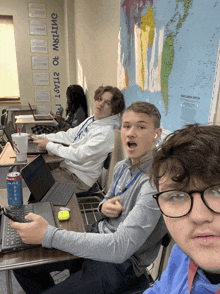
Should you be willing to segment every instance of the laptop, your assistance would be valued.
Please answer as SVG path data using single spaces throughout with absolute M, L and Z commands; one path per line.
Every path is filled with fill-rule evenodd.
M 44 150 L 39 147 L 38 144 L 37 144 L 32 141 L 28 141 L 28 149 L 27 154 L 29 155 L 33 155 L 46 154 L 47 152 L 47 150 Z M 11 135 L 15 133 L 16 133 L 16 131 L 13 125 L 12 121 L 10 121 L 7 125 L 3 127 L 3 131 L 6 136 L 12 147 L 13 148 L 14 148 L 12 139 Z
M 61 183 L 55 181 L 51 172 L 48 166 L 45 161 L 41 155 L 37 156 L 31 163 L 22 168 L 20 172 L 27 186 L 31 192 L 31 195 L 28 202 L 50 202 L 56 206 L 66 206 L 74 193 L 77 186 L 74 182 L 65 182 Z
M 0 220 L 0 229 L 1 227 L 0 236 L 0 253 L 6 253 L 14 251 L 26 249 L 36 247 L 41 245 L 25 244 L 17 233 L 10 227 L 9 223 L 9 219 L 1 211 Z M 49 224 L 56 227 L 56 222 L 55 220 L 53 207 L 50 202 L 42 202 L 36 203 L 26 205 L 18 206 L 10 206 L 6 207 L 19 219 L 24 219 L 24 216 L 31 212 L 40 215 L 47 220 Z
M 33 115 L 35 121 L 43 121 L 47 120 L 52 121 L 54 120 L 52 116 L 53 115 L 48 114 L 42 115 L 44 114 L 34 114 L 34 111 L 31 106 L 29 102 L 28 101 L 29 107 Z

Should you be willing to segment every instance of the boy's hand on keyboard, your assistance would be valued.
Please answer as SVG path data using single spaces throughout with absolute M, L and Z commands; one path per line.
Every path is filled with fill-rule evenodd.
M 37 138 L 39 139 L 38 140 L 34 140 L 34 143 L 37 143 L 39 147 L 40 146 L 42 149 L 46 150 L 46 148 L 47 144 L 51 141 L 45 137 L 41 136 Z
M 32 221 L 28 223 L 20 223 L 9 220 L 9 222 L 11 226 L 20 236 L 23 242 L 27 244 L 33 244 L 37 245 L 38 244 L 42 244 L 45 232 L 49 224 L 48 223 L 44 218 L 38 215 L 31 213 L 30 213 L 24 218 L 28 221 Z

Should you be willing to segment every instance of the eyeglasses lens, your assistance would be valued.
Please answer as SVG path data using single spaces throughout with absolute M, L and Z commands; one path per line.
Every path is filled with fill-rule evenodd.
M 184 215 L 187 214 L 190 209 L 191 205 L 191 199 L 189 195 L 187 193 L 179 191 L 169 191 L 161 194 L 160 195 L 158 199 L 160 208 L 166 216 L 173 217 L 179 217 Z
M 188 193 L 181 191 L 168 191 L 159 195 L 158 200 L 160 208 L 162 211 L 166 216 L 175 218 L 180 217 L 185 215 L 189 212 L 192 205 L 192 198 Z M 214 185 L 216 186 L 212 186 L 201 192 L 199 192 L 202 198 L 204 203 L 208 208 L 214 212 L 219 213 L 220 213 L 220 185 Z
M 212 210 L 217 213 L 220 213 L 220 185 L 216 186 L 214 186 L 209 188 L 204 191 L 204 200 L 207 206 Z

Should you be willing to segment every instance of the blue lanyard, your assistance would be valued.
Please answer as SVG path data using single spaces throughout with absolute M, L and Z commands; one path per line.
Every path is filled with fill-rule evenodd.
M 139 171 L 136 175 L 128 184 L 119 194 L 118 196 L 119 196 L 127 190 L 130 186 L 138 177 L 142 172 L 143 171 Z M 113 192 L 113 197 L 115 197 L 115 193 L 116 187 L 118 183 L 126 168 L 126 166 L 121 173 L 116 181 Z M 150 165 L 152 162 L 151 160 L 146 167 L 145 169 L 147 169 Z
M 81 132 L 84 127 L 88 122 L 90 120 L 92 120 L 88 126 L 87 127 L 93 122 L 94 116 L 93 116 L 88 119 L 86 121 L 80 129 L 77 134 L 76 137 L 75 137 L 73 142 L 75 142 L 75 140 L 79 137 L 80 139 Z
M 70 122 L 73 121 L 76 116 L 76 114 L 83 108 L 79 107 L 75 113 L 74 112 L 73 116 L 70 116 L 70 114 L 68 114 L 65 120 L 66 121 Z

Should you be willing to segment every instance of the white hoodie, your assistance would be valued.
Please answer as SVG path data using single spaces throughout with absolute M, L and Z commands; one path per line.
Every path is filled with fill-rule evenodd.
M 118 114 L 106 118 L 94 121 L 94 115 L 88 118 L 77 127 L 68 129 L 66 132 L 61 131 L 54 134 L 42 135 L 48 138 L 51 142 L 47 143 L 46 150 L 56 155 L 65 158 L 64 162 L 60 163 L 62 167 L 64 167 L 73 173 L 86 184 L 91 187 L 100 176 L 104 162 L 109 152 L 112 152 L 114 148 L 114 129 L 119 129 L 120 126 Z M 69 144 L 68 148 L 59 143 Z M 60 142 L 55 144 L 51 141 Z

